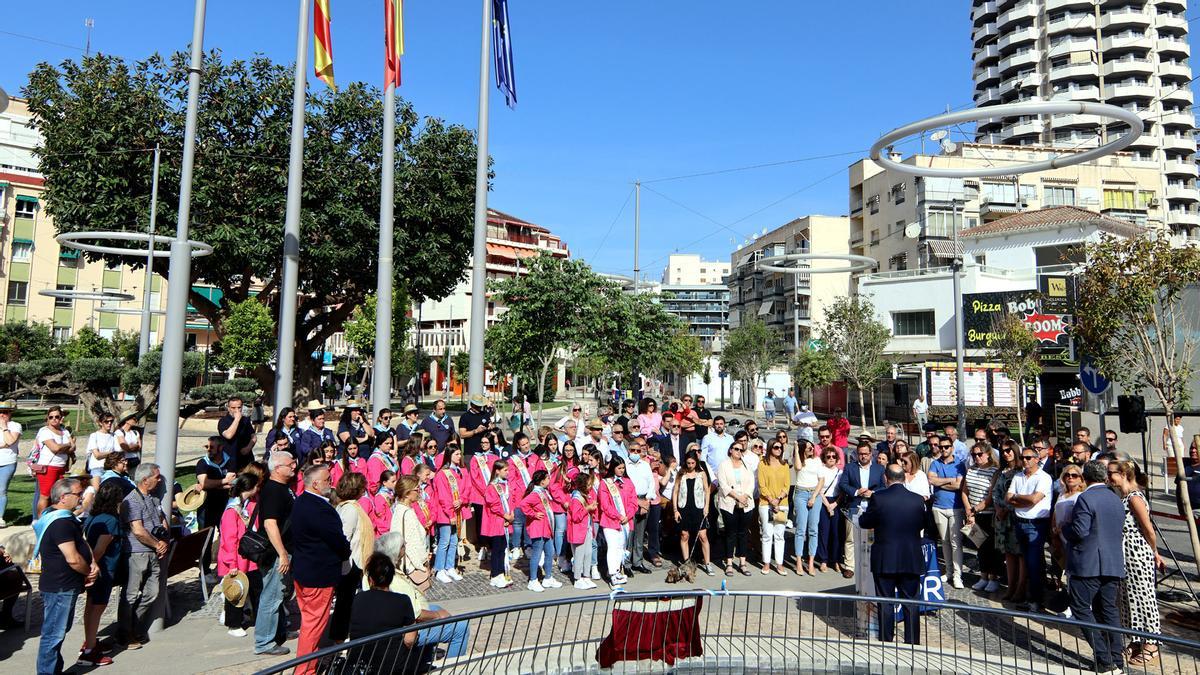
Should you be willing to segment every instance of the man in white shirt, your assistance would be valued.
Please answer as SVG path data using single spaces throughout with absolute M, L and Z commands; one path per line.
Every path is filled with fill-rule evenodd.
M 582 439 L 575 441 L 578 447 L 588 444 L 594 444 L 601 453 L 606 463 L 611 459 L 611 453 L 608 441 L 604 436 L 604 426 L 602 421 L 598 418 L 594 418 L 587 423 L 587 433 Z
M 924 430 L 924 427 L 927 422 L 928 404 L 925 402 L 923 394 L 918 394 L 912 405 L 914 420 L 918 426 L 918 430 Z
M 733 442 L 733 437 L 726 433 L 726 424 L 724 416 L 714 416 L 712 431 L 705 435 L 701 448 L 701 455 L 703 460 L 707 465 L 708 471 L 712 481 L 716 483 L 717 470 L 722 462 L 728 457 L 728 451 Z
M 624 427 L 619 423 L 614 422 L 611 429 L 612 437 L 608 444 L 610 452 L 628 462 L 627 436 Z M 582 450 L 582 444 L 579 449 Z
M 1033 449 L 1024 449 L 1021 455 L 1023 471 L 1015 474 L 1007 493 L 1006 502 L 1013 508 L 1016 521 L 1016 533 L 1022 545 L 1028 580 L 1028 601 L 1025 610 L 1037 613 L 1043 600 L 1045 576 L 1044 569 L 1044 547 L 1048 539 L 1051 507 L 1052 481 L 1050 475 L 1038 468 L 1038 456 Z
M 790 417 L 793 426 L 797 427 L 797 440 L 806 440 L 810 442 L 814 442 L 814 428 L 819 425 L 819 422 L 814 414 L 810 412 L 807 405 L 803 405 L 795 414 Z
M 626 465 L 626 475 L 633 483 L 637 499 L 638 506 L 630 541 L 630 563 L 634 572 L 649 573 L 650 569 L 644 566 L 644 548 L 651 511 L 651 506 L 658 503 L 655 477 L 650 463 L 645 457 L 647 445 L 645 440 L 640 438 L 631 442 L 629 450 L 629 459 Z M 652 534 L 657 536 L 658 527 L 654 527 Z M 652 547 L 657 549 L 657 542 L 652 542 Z M 652 559 L 657 551 L 651 550 Z
M 92 477 L 92 484 L 98 491 L 100 482 L 100 477 L 104 471 L 105 461 L 109 454 L 121 451 L 116 438 L 112 432 L 114 417 L 108 413 L 102 413 L 97 421 L 98 429 L 89 436 L 87 446 L 87 469 Z

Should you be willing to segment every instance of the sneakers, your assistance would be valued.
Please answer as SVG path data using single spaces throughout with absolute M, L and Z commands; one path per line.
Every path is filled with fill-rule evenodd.
M 0 519 L 0 528 L 4 528 L 8 527 L 8 523 L 1 518 Z
M 548 588 L 561 588 L 563 584 L 557 580 L 552 577 L 547 577 L 542 583 L 543 587 Z
M 247 631 L 243 628 L 234 628 L 236 629 L 231 629 L 227 632 L 231 636 L 240 638 L 247 636 Z
M 964 587 L 963 583 L 960 577 L 953 577 L 952 584 L 953 588 L 958 589 L 963 589 Z
M 81 652 L 77 660 L 77 664 L 93 667 L 99 667 L 111 665 L 114 661 L 110 658 L 103 655 L 99 649 L 94 649 Z
M 542 584 L 535 580 L 531 580 L 527 585 L 527 589 L 533 592 L 539 593 L 544 591 L 544 588 Z
M 579 579 L 573 583 L 574 588 L 581 590 L 588 590 L 596 588 L 596 584 L 587 579 Z
M 987 593 L 993 593 L 998 591 L 1000 587 L 1000 583 L 995 579 L 988 581 L 983 590 Z
M 512 585 L 512 581 L 502 574 L 491 578 L 489 585 L 498 588 L 506 588 Z
M 452 577 L 448 574 L 446 570 L 438 570 L 435 576 L 436 579 L 440 582 L 448 584 L 454 581 Z
M 713 576 L 716 574 L 711 564 L 705 563 L 700 566 L 701 570 L 705 572 L 705 574 L 709 576 Z
M 989 583 L 989 581 L 985 579 L 981 578 L 976 583 L 971 586 L 971 589 L 975 591 L 983 591 Z
M 521 548 L 515 548 L 510 550 L 509 557 L 511 561 L 518 561 L 522 557 L 524 552 Z
M 276 645 L 270 649 L 259 652 L 255 652 L 256 655 L 282 656 L 290 653 L 290 649 L 281 645 Z
M 592 565 L 590 576 L 592 580 L 599 580 L 602 578 L 599 571 L 598 566 Z
M 454 581 L 459 581 L 463 580 L 463 576 L 459 573 L 457 569 L 450 569 L 446 571 L 447 575 Z
M 628 582 L 628 577 L 619 572 L 612 575 L 611 578 L 612 585 L 622 585 Z

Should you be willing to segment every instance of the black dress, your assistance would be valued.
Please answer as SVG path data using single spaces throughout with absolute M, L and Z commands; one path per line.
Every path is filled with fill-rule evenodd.
M 680 487 L 681 504 L 679 508 L 680 516 L 680 527 L 694 536 L 702 527 L 706 504 L 696 502 L 695 496 L 696 490 L 696 481 L 704 480 L 702 475 L 683 479 L 683 483 Z

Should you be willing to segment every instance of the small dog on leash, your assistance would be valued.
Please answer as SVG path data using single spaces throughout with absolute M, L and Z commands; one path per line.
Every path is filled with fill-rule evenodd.
M 667 573 L 666 578 L 666 583 L 677 583 L 685 580 L 690 583 L 694 583 L 698 568 L 696 563 L 690 560 L 683 564 L 672 567 Z

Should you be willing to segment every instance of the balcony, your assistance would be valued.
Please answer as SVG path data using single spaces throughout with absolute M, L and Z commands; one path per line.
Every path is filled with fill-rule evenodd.
M 1049 80 L 1052 82 L 1085 78 L 1095 79 L 1098 75 L 1098 70 L 1096 64 L 1092 63 L 1082 63 L 1078 64 L 1073 64 L 1052 68 L 1049 73 Z
M 1034 66 L 1040 62 L 1041 58 L 1041 51 L 1037 49 L 1028 49 L 1028 50 L 1008 56 L 1000 60 L 999 65 L 999 70 L 1004 73 L 1025 67 Z
M 1114 49 L 1121 50 L 1137 49 L 1148 50 L 1154 48 L 1154 43 L 1150 38 L 1143 34 L 1137 34 L 1133 35 L 1117 36 L 1103 38 L 1101 45 L 1103 51 L 1107 52 Z
M 999 58 L 1000 52 L 998 45 L 994 43 L 986 45 L 979 49 L 975 50 L 973 57 L 973 61 L 978 64 L 992 61 Z
M 1165 162 L 1164 171 L 1167 175 L 1186 175 L 1196 177 L 1200 174 L 1200 169 L 1195 162 L 1189 161 L 1169 160 Z
M 1051 116 L 1051 128 L 1056 129 L 1079 127 L 1092 127 L 1097 125 L 1106 123 L 1107 119 L 1104 116 L 1083 114 L 1059 114 Z
M 990 87 L 981 92 L 976 91 L 975 102 L 977 106 L 993 105 L 999 103 L 1001 99 L 1000 93 L 998 87 Z
M 1003 144 L 1004 140 L 1001 134 L 994 133 L 992 134 L 984 134 L 977 137 L 976 142 L 982 144 L 1000 145 Z
M 1181 14 L 1165 14 L 1160 11 L 1157 17 L 1157 26 L 1183 33 L 1187 32 L 1188 28 L 1188 20 Z
M 980 46 L 985 43 L 995 39 L 998 34 L 998 30 L 995 22 L 988 22 L 973 31 L 973 41 L 976 46 Z
M 997 22 L 997 26 L 1001 29 L 1016 22 L 1026 20 L 1035 20 L 1039 14 L 1040 10 L 1038 3 L 1032 0 L 1028 0 L 1005 12 L 999 15 Z
M 974 81 L 977 87 L 982 87 L 986 83 L 998 81 L 1000 77 L 1000 71 L 998 67 L 988 67 L 977 70 L 974 75 Z
M 1166 106 L 1169 103 L 1179 104 L 1184 103 L 1189 106 L 1192 104 L 1194 97 L 1192 90 L 1186 86 L 1178 87 L 1165 88 L 1160 97 Z
M 1186 201 L 1191 202 L 1200 201 L 1200 192 L 1194 187 L 1188 186 L 1185 184 L 1169 184 L 1166 188 L 1165 195 L 1168 200 L 1177 201 Z
M 1091 52 L 1095 51 L 1096 40 L 1092 38 L 1081 39 L 1077 37 L 1050 46 L 1048 50 L 1048 57 L 1053 58 L 1059 56 L 1064 56 L 1073 52 Z
M 1094 101 L 1099 99 L 1099 86 L 1084 86 L 1065 89 L 1055 92 L 1050 95 L 1050 100 L 1055 101 Z
M 1162 38 L 1157 41 L 1157 48 L 1161 58 L 1164 55 L 1183 55 L 1185 58 L 1190 56 L 1190 45 L 1185 41 L 1166 38 Z
M 1014 31 L 1007 33 L 997 41 L 997 45 L 1001 53 L 1008 51 L 1010 47 L 1026 43 L 1035 43 L 1039 37 L 1038 29 L 1030 27 Z
M 1089 13 L 1083 16 L 1075 15 L 1071 15 L 1067 18 L 1062 18 L 1055 21 L 1050 21 L 1047 25 L 1047 35 L 1054 35 L 1069 31 L 1073 32 L 1078 31 L 1090 30 L 1094 31 L 1095 27 L 1095 18 L 1093 14 Z
M 1176 61 L 1163 61 L 1158 64 L 1158 72 L 1161 76 L 1178 78 L 1182 80 L 1189 80 L 1192 76 L 1192 69 L 1190 64 Z
M 1200 225 L 1200 213 L 1186 211 L 1175 209 L 1171 209 L 1168 213 L 1166 222 L 1170 225 L 1182 225 L 1193 226 Z
M 1154 16 L 1138 9 L 1123 9 L 1104 13 L 1101 18 L 1101 29 L 1106 32 L 1111 28 L 1122 29 L 1126 28 L 1143 29 L 1148 28 L 1153 22 Z
M 1149 84 L 1115 84 L 1105 86 L 1105 101 L 1110 102 L 1115 100 L 1119 100 L 1137 98 L 1144 98 L 1151 99 L 1155 98 L 1155 88 Z
M 1044 128 L 1044 122 L 1040 119 L 1034 119 L 1015 122 L 1004 126 L 1001 132 L 1003 136 L 1010 138 L 1021 137 L 1041 134 Z
M 1196 145 L 1194 137 L 1190 135 L 1173 135 L 1164 135 L 1163 140 L 1163 149 L 1189 153 L 1194 153 L 1196 150 Z
M 1105 61 L 1103 68 L 1105 78 L 1109 77 L 1129 75 L 1143 75 L 1148 77 L 1154 73 L 1154 63 L 1148 59 L 1135 59 L 1123 58 L 1118 60 Z
M 421 351 L 430 354 L 444 354 L 447 349 L 453 352 L 466 350 L 466 342 L 462 328 L 439 328 L 418 330 L 414 328 L 408 334 L 408 346 L 415 348 L 420 340 Z
M 972 23 L 976 23 L 981 19 L 990 16 L 995 15 L 997 10 L 997 4 L 996 0 L 990 0 L 975 6 L 972 10 L 971 17 Z

